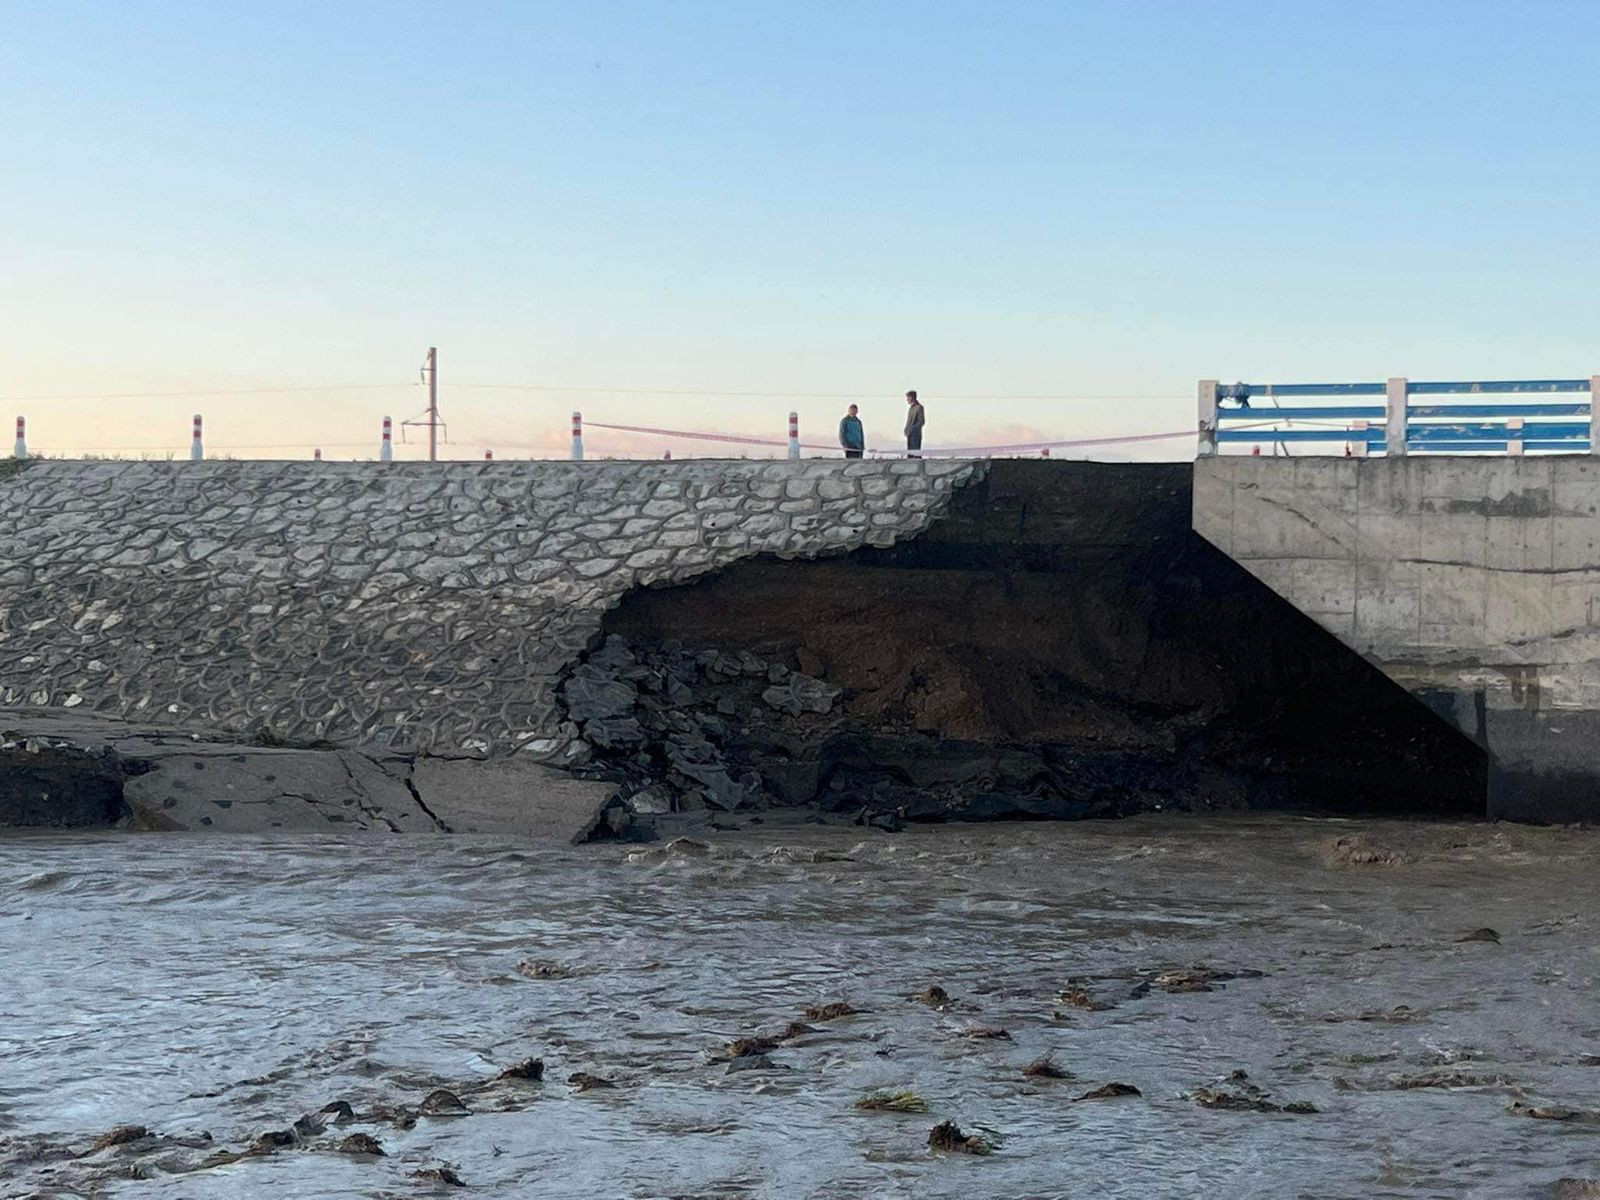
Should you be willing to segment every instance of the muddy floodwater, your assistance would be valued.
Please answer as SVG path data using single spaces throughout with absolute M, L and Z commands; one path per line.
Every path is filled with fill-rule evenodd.
M 770 824 L 687 844 L 543 851 L 462 838 L 222 838 L 121 835 L 13 838 L 0 847 L 0 1195 L 668 1197 L 1479 1197 L 1600 1195 L 1600 1083 L 1600 837 L 1570 830 L 1268 818 L 917 828 L 894 834 Z M 951 1120 L 987 1154 L 929 1150 L 929 1131 Z M 903 1111 L 861 1111 L 862 1098 L 900 1092 Z M 1024 1071 L 1043 1058 L 1066 1077 Z

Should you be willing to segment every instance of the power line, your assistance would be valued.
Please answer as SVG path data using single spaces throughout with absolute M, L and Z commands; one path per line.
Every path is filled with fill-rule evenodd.
M 545 384 L 471 383 L 457 382 L 451 386 L 460 389 L 526 391 L 583 394 L 772 399 L 861 399 L 884 398 L 891 395 L 881 390 L 846 392 L 731 391 L 727 390 L 576 386 Z M 1176 401 L 1191 398 L 1168 393 L 1121 394 L 1098 393 L 1019 394 L 1015 393 L 936 393 L 939 400 L 988 400 L 1067 401 L 1113 400 Z
M 880 389 L 850 392 L 732 390 L 685 388 L 604 387 L 560 384 L 469 383 L 457 382 L 451 386 L 462 389 L 605 395 L 668 396 L 763 399 L 871 399 L 889 395 Z M 304 385 L 249 388 L 216 388 L 178 391 L 94 392 L 68 394 L 20 394 L 0 395 L 0 402 L 117 399 L 186 398 L 407 389 L 425 386 L 420 380 L 389 383 Z M 1178 401 L 1189 398 L 1170 393 L 938 393 L 939 400 L 1093 401 L 1098 400 L 1141 401 Z
M 189 391 L 107 393 L 100 392 L 64 395 L 33 394 L 0 396 L 0 402 L 114 399 L 174 398 L 351 391 L 380 390 L 423 386 L 418 382 L 398 382 L 400 383 L 297 386 L 238 389 L 214 389 Z
M 376 444 L 372 440 L 367 441 L 339 443 L 306 441 L 277 443 L 229 444 L 206 443 L 210 449 L 218 451 L 311 448 L 347 448 L 370 447 Z M 69 450 L 93 452 L 177 452 L 180 448 L 175 442 L 158 445 L 134 446 L 120 444 L 114 445 L 90 445 L 70 444 L 42 445 L 33 447 L 39 452 L 61 452 Z

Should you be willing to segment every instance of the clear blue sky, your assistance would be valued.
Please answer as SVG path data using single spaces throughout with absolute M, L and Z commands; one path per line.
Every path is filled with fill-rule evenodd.
M 566 412 L 580 406 L 595 420 L 778 433 L 791 406 L 824 441 L 843 401 L 466 390 L 464 383 L 865 394 L 869 433 L 893 433 L 908 385 L 925 393 L 934 443 L 1187 427 L 1196 378 L 1272 380 L 1574 376 L 1600 372 L 1600 3 L 761 3 L 0 3 L 0 394 L 4 397 L 350 383 L 396 384 L 374 392 L 2 402 L 28 414 L 41 446 L 184 444 L 188 412 L 204 409 L 215 444 L 300 455 L 317 442 L 365 454 L 379 415 L 417 410 L 416 365 L 436 343 L 456 454 L 560 442 Z M 965 394 L 1168 396 L 1110 402 L 944 399 Z

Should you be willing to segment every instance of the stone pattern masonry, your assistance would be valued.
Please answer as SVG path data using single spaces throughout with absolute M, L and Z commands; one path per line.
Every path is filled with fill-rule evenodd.
M 893 543 L 921 532 L 948 507 L 954 489 L 982 475 L 984 463 L 943 460 L 356 464 L 259 462 L 148 463 L 32 462 L 0 479 L 0 705 L 67 708 L 126 719 L 447 756 L 519 755 L 564 766 L 581 761 L 588 751 L 560 709 L 558 682 L 598 636 L 603 613 L 632 588 L 684 583 L 750 556 L 807 557 Z

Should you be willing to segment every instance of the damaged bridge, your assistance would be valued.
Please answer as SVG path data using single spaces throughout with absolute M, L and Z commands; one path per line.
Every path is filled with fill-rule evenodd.
M 1468 384 L 1419 384 L 1396 378 L 1380 384 L 1201 387 L 1200 457 L 1195 466 L 1193 522 L 1196 532 L 1422 701 L 1486 752 L 1489 816 L 1538 821 L 1593 820 L 1600 816 L 1600 456 L 1600 377 L 1588 379 Z M 1217 454 L 1231 442 L 1281 444 L 1283 440 L 1344 442 L 1346 458 L 1231 456 Z
M 1545 717 L 1584 709 L 1593 690 L 1572 583 L 1551 555 L 1579 555 L 1579 480 L 1546 463 L 1496 464 L 1490 484 L 1434 475 L 1435 466 L 1218 459 L 1200 465 L 953 461 L 400 464 L 32 462 L 0 474 L 0 502 L 13 524 L 0 563 L 0 825 L 135 822 L 148 828 L 437 830 L 576 837 L 716 811 L 800 807 L 868 822 L 1114 816 L 1154 809 L 1483 814 L 1486 745 L 1496 758 L 1499 812 L 1538 817 L 1581 814 L 1548 801 L 1511 805 L 1506 779 L 1558 780 L 1576 798 L 1587 760 Z M 1419 654 L 1407 649 L 1443 621 L 1450 579 L 1485 590 L 1478 617 Z M 1438 518 L 1478 530 L 1475 550 L 1396 549 Z M 1514 630 L 1495 599 L 1527 571 Z M 1384 543 L 1367 513 L 1388 518 Z

